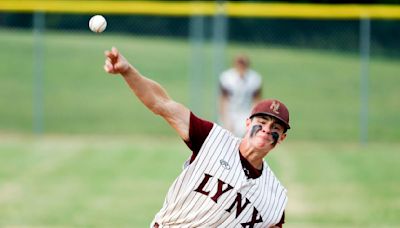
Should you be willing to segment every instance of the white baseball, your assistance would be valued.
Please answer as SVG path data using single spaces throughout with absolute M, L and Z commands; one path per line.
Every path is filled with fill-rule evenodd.
M 91 18 L 89 21 L 89 27 L 93 32 L 100 33 L 104 31 L 106 29 L 107 23 L 106 19 L 101 15 L 96 15 L 92 17 Z

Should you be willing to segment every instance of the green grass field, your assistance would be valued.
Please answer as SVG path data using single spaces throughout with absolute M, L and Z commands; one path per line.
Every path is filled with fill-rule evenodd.
M 211 45 L 207 44 L 204 51 L 204 72 L 209 73 L 203 77 L 201 94 L 191 94 L 189 76 L 191 60 L 191 50 L 189 41 L 169 39 L 86 33 L 57 33 L 47 32 L 44 37 L 44 128 L 46 133 L 119 134 L 147 134 L 168 135 L 172 133 L 164 122 L 144 109 L 120 78 L 107 75 L 103 70 L 104 57 L 102 52 L 112 46 L 117 46 L 144 74 L 161 83 L 174 99 L 200 111 L 199 115 L 209 118 L 213 118 L 215 103 L 214 93 L 216 85 L 215 75 L 211 75 L 213 51 Z M 337 140 L 354 141 L 359 139 L 360 107 L 360 61 L 357 55 L 325 51 L 232 44 L 228 46 L 226 59 L 227 65 L 235 53 L 246 52 L 251 57 L 253 65 L 264 77 L 264 97 L 275 97 L 285 102 L 291 111 L 292 138 L 302 140 L 319 140 L 332 141 Z M 34 93 L 33 60 L 33 37 L 31 32 L 0 30 L 0 42 L 2 49 L 0 60 L 3 64 L 0 70 L 0 83 L 2 87 L 0 91 L 0 129 L 9 132 L 32 132 L 34 103 L 32 97 Z M 400 83 L 400 59 L 391 59 L 372 55 L 370 64 L 369 115 L 369 136 L 372 141 L 397 141 L 400 137 L 400 106 L 398 100 L 400 93 L 398 87 Z M 205 95 L 203 104 L 189 104 L 193 97 Z
M 189 81 L 191 46 L 186 40 L 125 36 L 112 34 L 72 33 L 47 32 L 44 37 L 44 134 L 33 135 L 34 85 L 33 68 L 33 37 L 31 32 L 14 30 L 0 30 L 0 182 L 0 227 L 146 227 L 161 206 L 168 188 L 181 169 L 183 163 L 189 154 L 184 144 L 161 119 L 153 115 L 140 104 L 120 78 L 103 73 L 103 51 L 115 45 L 145 74 L 163 84 L 173 98 L 191 107 L 199 109 L 202 116 L 212 119 L 214 106 L 215 75 L 204 75 L 202 94 L 191 94 Z M 287 104 L 291 112 L 291 129 L 285 143 L 266 158 L 281 181 L 288 189 L 287 227 L 398 227 L 400 223 L 400 185 L 398 175 L 400 171 L 400 119 L 399 91 L 400 60 L 372 55 L 370 69 L 369 144 L 359 145 L 359 60 L 358 55 L 319 50 L 294 49 L 281 47 L 229 44 L 225 64 L 238 52 L 246 52 L 251 57 L 253 65 L 264 77 L 264 97 L 277 97 Z M 206 44 L 204 52 L 205 61 L 204 72 L 212 72 L 212 45 Z M 190 104 L 192 96 L 204 96 L 204 104 Z
M 147 227 L 156 212 L 160 209 L 169 186 L 180 171 L 183 163 L 189 154 L 183 143 L 177 137 L 155 138 L 147 137 L 83 136 L 49 136 L 36 138 L 31 136 L 1 135 L 0 140 L 0 227 Z M 289 140 L 271 154 L 267 159 L 282 183 L 288 188 L 289 200 L 287 211 L 287 227 L 397 227 L 400 223 L 400 186 L 398 178 L 400 171 L 400 144 L 373 143 L 366 148 L 353 143 L 329 143 L 295 142 Z

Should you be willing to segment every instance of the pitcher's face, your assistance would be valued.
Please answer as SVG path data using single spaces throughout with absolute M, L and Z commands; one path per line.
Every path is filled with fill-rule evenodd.
M 285 130 L 284 126 L 279 123 L 275 118 L 268 116 L 257 116 L 247 120 L 246 125 L 247 129 L 246 138 L 247 136 L 252 145 L 258 149 L 266 149 L 270 150 L 276 146 L 276 144 L 284 140 L 286 136 L 284 132 Z

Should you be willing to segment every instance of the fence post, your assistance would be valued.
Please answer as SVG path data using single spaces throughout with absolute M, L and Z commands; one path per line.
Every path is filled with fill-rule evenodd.
M 33 17 L 33 31 L 34 39 L 33 46 L 34 44 L 33 53 L 33 79 L 34 83 L 33 94 L 33 129 L 35 134 L 42 134 L 44 129 L 44 93 L 43 89 L 44 79 L 44 65 L 43 61 L 44 55 L 44 47 L 43 34 L 45 26 L 45 16 L 43 12 L 34 12 Z
M 216 4 L 217 10 L 216 8 L 216 13 L 213 20 L 213 67 L 212 76 L 213 80 L 212 81 L 214 84 L 212 88 L 214 88 L 213 95 L 216 98 L 214 104 L 214 112 L 213 116 L 214 120 L 218 121 L 218 110 L 219 100 L 218 77 L 221 72 L 224 68 L 224 61 L 225 57 L 224 57 L 227 39 L 227 19 L 225 9 L 225 5 L 223 0 L 219 0 Z
M 190 91 L 189 96 L 189 103 L 191 108 L 193 112 L 199 115 L 205 115 L 201 112 L 204 110 L 202 104 L 204 96 L 204 79 L 205 71 L 204 73 L 205 66 L 204 57 L 204 33 L 205 21 L 203 15 L 199 15 L 193 14 L 190 19 L 190 41 L 192 50 L 191 53 L 190 75 L 189 85 Z
M 361 144 L 366 144 L 368 140 L 368 115 L 369 109 L 368 111 L 369 103 L 369 69 L 370 47 L 370 20 L 368 16 L 363 16 L 365 17 L 360 18 L 360 55 L 361 59 L 360 80 L 360 140 Z

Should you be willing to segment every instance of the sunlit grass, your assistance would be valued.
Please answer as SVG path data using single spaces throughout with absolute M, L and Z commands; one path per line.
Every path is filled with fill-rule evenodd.
M 180 172 L 183 163 L 188 157 L 190 152 L 178 137 L 155 138 L 151 137 L 109 136 L 48 136 L 36 137 L 20 135 L 1 135 L 0 140 L 0 226 L 32 226 L 137 227 L 146 227 L 160 208 L 169 186 Z M 400 145 L 376 143 L 364 147 L 354 143 L 322 143 L 289 141 L 285 142 L 268 156 L 267 160 L 283 184 L 287 187 L 289 196 L 286 218 L 287 227 L 393 227 L 400 224 L 399 214 L 400 210 L 399 184 L 398 180 L 400 153 Z

